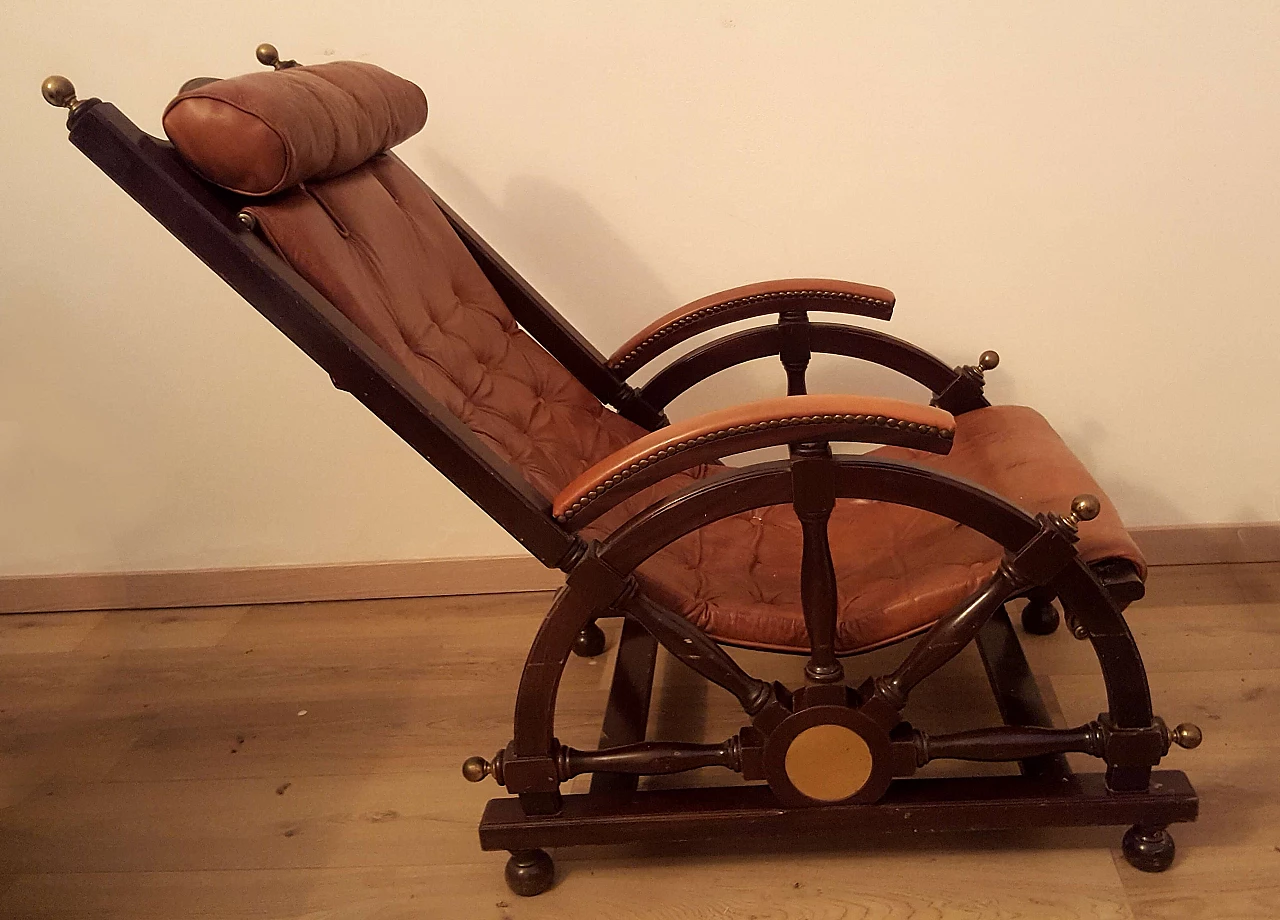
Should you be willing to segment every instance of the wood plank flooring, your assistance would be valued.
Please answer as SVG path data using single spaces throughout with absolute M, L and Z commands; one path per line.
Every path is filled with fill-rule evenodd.
M 0 918 L 309 918 L 313 920 L 658 918 L 662 920 L 862 920 L 1012 918 L 1280 918 L 1280 565 L 1159 567 L 1130 618 L 1150 673 L 1157 711 L 1171 721 L 1196 720 L 1206 733 L 1200 750 L 1172 752 L 1165 764 L 1186 770 L 1202 795 L 1202 821 L 1173 828 L 1180 852 L 1172 871 L 1151 877 L 1132 870 L 1118 854 L 1120 829 L 1051 830 L 933 837 L 832 849 L 815 840 L 730 854 L 729 847 L 559 851 L 557 887 L 537 899 L 517 899 L 501 881 L 505 855 L 480 852 L 475 827 L 484 802 L 498 787 L 463 783 L 458 766 L 470 754 L 490 755 L 509 739 L 511 710 L 522 658 L 551 596 L 544 594 L 0 617 Z M 664 659 L 650 728 L 659 737 L 721 740 L 741 723 L 734 700 Z M 1103 706 L 1090 648 L 1060 632 L 1024 643 L 1047 697 L 1068 721 L 1088 720 Z M 974 727 L 998 718 L 971 649 L 924 685 L 909 715 L 930 729 Z M 564 742 L 594 748 L 618 627 L 607 623 L 611 651 L 597 661 L 572 660 L 562 690 L 558 732 Z M 753 674 L 796 681 L 800 659 L 736 651 Z M 851 676 L 888 668 L 904 651 L 891 649 L 849 662 Z M 693 778 L 722 783 L 726 775 L 708 769 Z

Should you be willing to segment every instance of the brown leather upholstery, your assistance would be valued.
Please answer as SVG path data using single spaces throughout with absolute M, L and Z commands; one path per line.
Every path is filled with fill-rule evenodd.
M 647 436 L 644 430 L 609 410 L 521 330 L 417 177 L 393 156 L 377 156 L 333 178 L 306 183 L 249 208 L 266 237 L 294 268 L 415 377 L 425 388 L 548 496 L 554 496 L 594 465 Z M 974 589 L 995 568 L 1001 549 L 979 535 L 932 514 L 880 503 L 840 501 L 830 525 L 840 587 L 839 650 L 867 649 L 923 628 Z M 807 643 L 799 601 L 800 533 L 791 508 L 775 506 L 715 523 L 676 542 L 639 569 L 644 590 L 723 640 L 765 648 L 802 650 Z M 950 454 L 944 457 L 900 447 L 882 447 L 877 453 L 932 465 L 989 487 L 1029 511 L 1066 511 L 1074 494 L 1091 491 L 1103 499 L 1100 518 L 1081 526 L 1080 552 L 1086 560 L 1120 556 L 1143 566 L 1142 557 L 1094 480 L 1042 418 L 1030 409 L 995 406 L 957 416 Z M 649 502 L 719 469 L 701 465 L 668 478 L 631 497 L 583 530 L 585 536 L 601 538 Z M 949 428 L 950 415 L 915 406 L 906 421 Z M 206 151 L 240 170 L 240 152 L 210 142 Z M 290 119 L 285 102 L 273 98 L 258 110 Z M 298 160 L 286 152 L 281 183 L 296 173 Z M 339 138 L 354 128 L 326 109 Z M 380 146 L 380 142 L 343 147 L 342 158 Z M 263 76 L 276 82 L 298 71 L 293 69 Z M 328 154 L 307 160 L 310 169 L 321 160 L 337 162 Z M 646 452 L 651 440 L 645 440 L 630 452 Z
M 552 510 L 560 521 L 580 526 L 628 496 L 680 470 L 745 451 L 800 441 L 851 441 L 916 447 L 939 454 L 949 451 L 954 430 L 954 418 L 943 410 L 893 399 L 850 394 L 810 394 L 756 401 L 711 412 L 667 426 L 635 441 L 586 470 L 555 497 Z
M 181 94 L 169 104 L 163 118 L 163 128 L 181 155 L 205 178 L 232 191 L 250 195 L 268 195 L 310 179 L 322 179 L 340 175 L 420 131 L 428 112 L 425 96 L 416 85 L 368 63 L 334 62 L 273 72 L 261 72 L 204 84 Z
M 840 653 L 869 649 L 923 629 L 978 587 L 993 572 L 1003 550 L 980 534 L 932 514 L 886 503 L 839 500 L 830 522 L 830 541 L 838 579 L 840 607 L 837 646 Z M 678 541 L 640 567 L 642 586 L 652 597 L 678 611 L 719 639 L 759 648 L 806 651 L 808 644 L 801 608 L 799 575 L 802 547 L 799 524 L 790 506 L 777 506 L 719 521 Z M 1145 563 L 1110 502 L 1089 473 L 1039 414 L 1024 407 L 998 406 L 957 415 L 954 445 L 946 457 L 888 446 L 872 452 L 874 456 L 902 459 L 934 467 L 990 488 L 1031 513 L 1068 510 L 1073 495 L 1091 491 L 1102 500 L 1100 517 L 1080 525 L 1079 553 L 1087 561 L 1109 558 L 1131 559 L 1145 574 Z
M 895 300 L 893 293 L 885 288 L 837 280 L 804 278 L 768 281 L 741 286 L 704 297 L 676 309 L 651 323 L 618 348 L 609 359 L 608 364 L 625 378 L 634 373 L 662 352 L 704 330 L 738 320 L 785 310 L 842 312 L 887 320 L 891 318 Z
M 293 267 L 411 373 L 434 396 L 550 498 L 588 467 L 646 432 L 605 407 L 517 324 L 417 177 L 396 158 L 383 155 L 333 180 L 314 182 L 250 209 L 267 238 Z

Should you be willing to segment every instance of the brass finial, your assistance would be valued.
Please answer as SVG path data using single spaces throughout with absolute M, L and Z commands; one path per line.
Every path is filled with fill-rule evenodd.
M 69 79 L 60 75 L 51 75 L 42 82 L 42 96 L 51 106 L 66 108 L 73 111 L 81 104 L 75 94 L 75 88 Z
M 294 60 L 282 60 L 276 47 L 269 43 L 263 43 L 256 48 L 255 55 L 258 61 L 265 66 L 269 66 L 278 71 L 299 66 L 298 62 Z
M 280 62 L 279 53 L 275 46 L 269 43 L 263 43 L 256 47 L 255 55 L 258 61 L 265 66 L 277 68 Z
M 986 350 L 980 356 L 978 362 L 978 367 L 983 371 L 993 370 L 998 367 L 1000 360 L 999 354 L 993 350 Z
M 1170 741 L 1185 749 L 1193 749 L 1199 746 L 1202 741 L 1203 736 L 1200 728 L 1193 723 L 1179 723 L 1170 734 Z
M 1094 495 L 1086 493 L 1077 496 L 1072 500 L 1069 520 L 1073 524 L 1083 521 L 1091 521 L 1098 517 L 1101 509 L 1100 500 Z
M 473 756 L 466 759 L 462 766 L 462 772 L 465 779 L 469 782 L 476 783 L 480 782 L 493 772 L 493 765 L 483 757 Z
M 1094 495 L 1086 493 L 1078 495 L 1071 501 L 1070 514 L 1063 516 L 1051 513 L 1049 517 L 1058 524 L 1061 531 L 1067 538 L 1073 542 L 1077 539 L 1078 524 L 1083 521 L 1091 521 L 1099 515 L 1101 508 L 1100 500 Z

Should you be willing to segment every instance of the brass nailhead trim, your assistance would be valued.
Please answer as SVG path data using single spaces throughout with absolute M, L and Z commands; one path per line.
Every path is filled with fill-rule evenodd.
M 798 297 L 826 300 L 846 301 L 886 306 L 888 301 L 864 295 L 845 292 L 792 290 L 786 291 L 760 293 L 709 306 L 679 318 L 648 336 L 621 358 L 610 364 L 613 369 L 620 370 L 641 356 L 651 345 L 679 329 L 706 317 L 744 305 L 760 302 Z
M 905 430 L 945 440 L 953 439 L 954 430 L 883 416 L 840 414 L 836 415 L 800 416 L 765 420 L 728 428 L 700 435 L 656 451 L 636 461 L 597 486 L 574 502 L 565 512 L 555 517 L 560 522 L 565 524 L 591 503 L 638 472 L 655 462 L 707 443 L 723 440 L 729 436 L 776 428 L 847 423 Z

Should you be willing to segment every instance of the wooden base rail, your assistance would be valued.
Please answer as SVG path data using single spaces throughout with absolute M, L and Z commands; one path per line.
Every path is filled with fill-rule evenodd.
M 1066 784 L 1021 777 L 991 777 L 897 780 L 875 805 L 834 805 L 812 808 L 784 808 L 766 785 L 639 792 L 625 800 L 583 794 L 565 795 L 559 814 L 526 816 L 517 798 L 497 798 L 488 803 L 480 825 L 480 844 L 486 851 L 616 844 L 720 841 L 729 846 L 742 839 L 822 839 L 834 843 L 862 839 L 873 833 L 998 830 L 1031 827 L 1108 825 L 1159 826 L 1196 819 L 1198 800 L 1183 771 L 1156 771 L 1151 792 L 1139 795 L 1117 795 L 1108 791 L 1102 774 L 1077 774 Z

